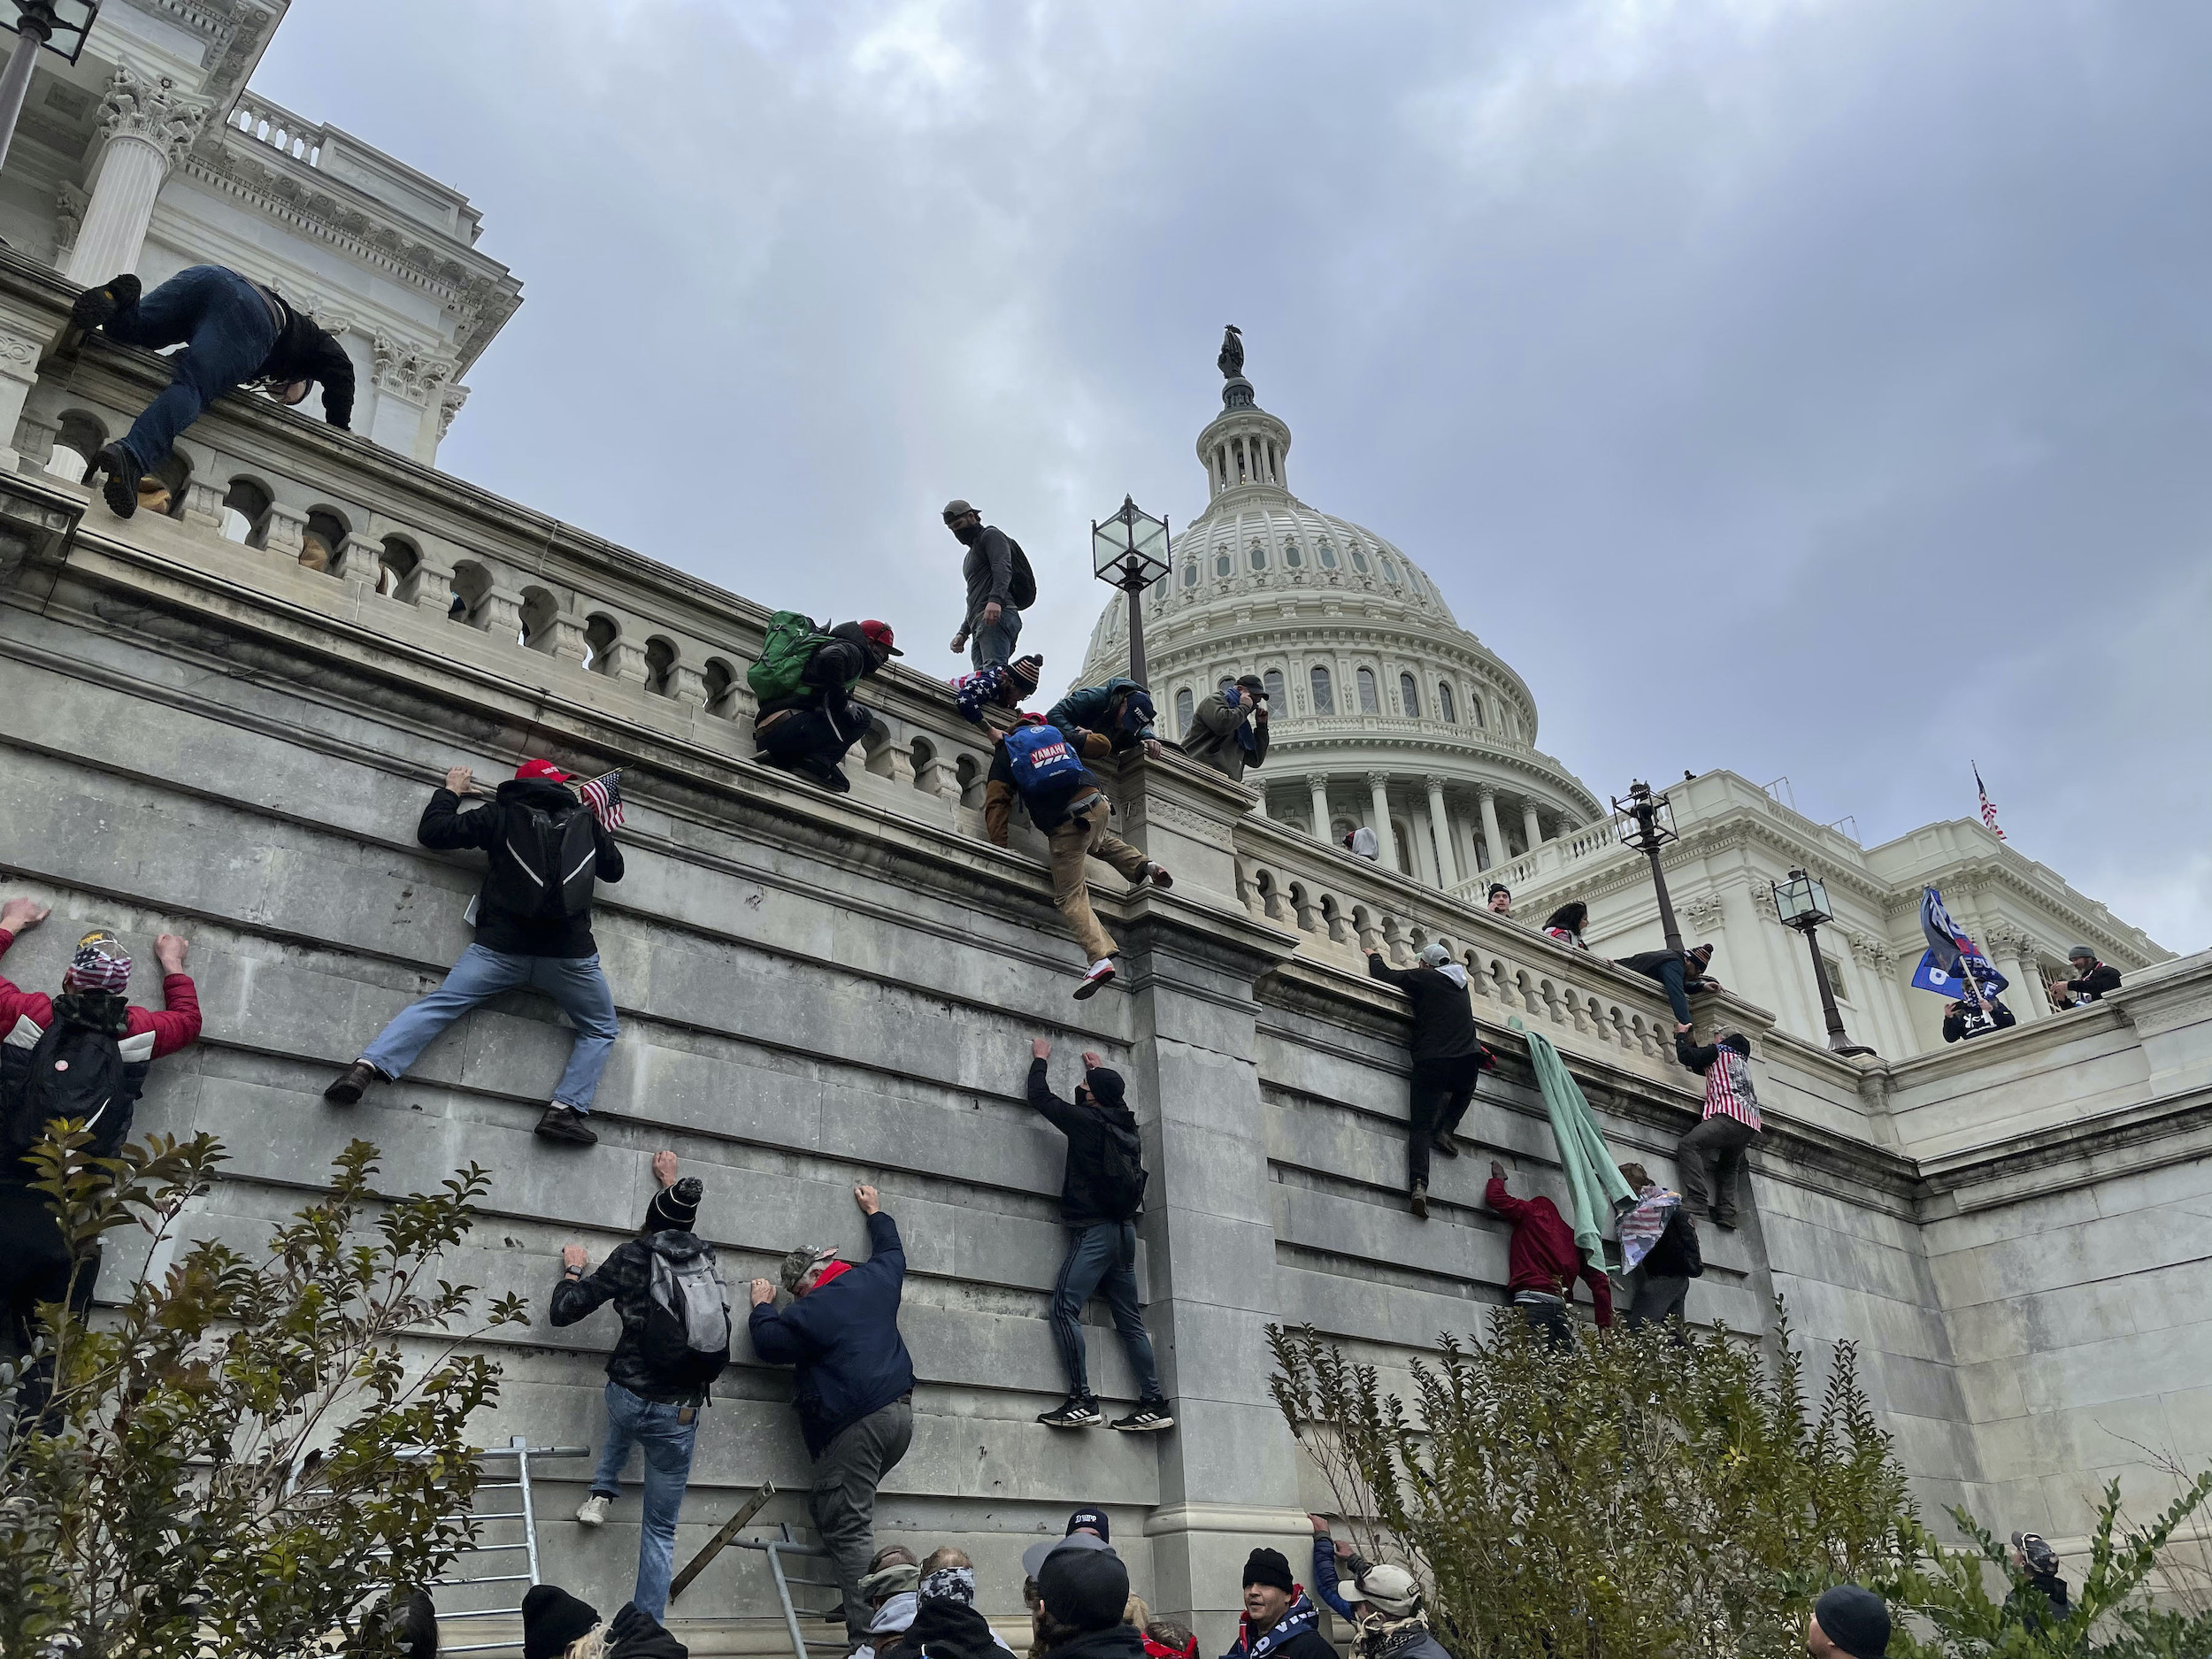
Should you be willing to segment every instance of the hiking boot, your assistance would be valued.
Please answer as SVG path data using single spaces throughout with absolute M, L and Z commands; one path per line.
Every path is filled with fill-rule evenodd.
M 1410 1200 L 1411 1213 L 1417 1218 L 1425 1220 L 1428 1218 L 1428 1189 L 1425 1182 L 1415 1184 L 1411 1190 Z
M 1459 1148 L 1451 1131 L 1439 1129 L 1432 1133 L 1432 1148 L 1435 1154 L 1448 1158 L 1456 1158 L 1460 1154 Z
M 1071 1395 L 1060 1409 L 1039 1415 L 1037 1422 L 1054 1428 L 1081 1429 L 1100 1425 L 1104 1420 L 1095 1402 Z
M 1087 1000 L 1115 977 L 1116 970 L 1111 959 L 1102 959 L 1093 964 L 1073 993 L 1074 1000 Z
M 126 273 L 98 288 L 85 290 L 77 296 L 72 305 L 72 323 L 88 333 L 104 325 L 122 307 L 135 304 L 141 296 L 142 286 L 138 276 Z
M 1140 1402 L 1136 1409 L 1126 1417 L 1113 1421 L 1110 1425 L 1113 1430 L 1129 1432 L 1159 1432 L 1173 1427 L 1175 1422 L 1166 1401 L 1163 1399 Z
M 384 1080 L 381 1074 L 365 1061 L 357 1060 L 325 1089 L 323 1098 L 334 1104 L 349 1106 L 357 1103 L 371 1083 Z
M 549 1106 L 533 1132 L 541 1138 L 580 1146 L 596 1145 L 598 1136 L 585 1122 L 587 1115 L 564 1104 L 556 1102 Z
M 1141 889 L 1148 882 L 1152 886 L 1164 890 L 1173 887 L 1173 879 L 1171 873 L 1156 862 L 1148 862 L 1133 880 L 1132 887 Z
M 102 493 L 109 509 L 119 518 L 134 517 L 139 503 L 139 486 L 144 472 L 133 455 L 119 443 L 109 443 L 99 449 L 88 466 L 84 480 L 88 484 L 94 473 L 104 471 L 106 476 Z
M 1709 1217 L 1715 1226 L 1724 1231 L 1736 1231 L 1738 1225 L 1736 1214 L 1733 1210 L 1724 1211 L 1717 1207 L 1709 1210 Z
M 575 1518 L 579 1523 L 590 1527 L 597 1527 L 604 1525 L 612 1499 L 605 1495 L 594 1494 L 586 1498 L 576 1512 Z

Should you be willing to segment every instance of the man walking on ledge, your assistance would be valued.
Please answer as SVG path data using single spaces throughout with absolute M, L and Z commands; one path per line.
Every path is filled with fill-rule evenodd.
M 478 903 L 477 934 L 438 989 L 403 1010 L 324 1094 L 332 1103 L 352 1106 L 372 1083 L 400 1079 L 433 1039 L 466 1011 L 503 993 L 528 984 L 551 996 L 578 1032 L 564 1074 L 534 1133 L 546 1139 L 588 1147 L 598 1140 L 585 1120 L 618 1033 L 614 1005 L 590 927 L 594 880 L 620 881 L 625 860 L 611 833 L 569 787 L 570 777 L 545 759 L 524 761 L 489 806 L 464 813 L 460 799 L 472 781 L 470 768 L 453 767 L 426 808 L 417 831 L 419 842 L 434 849 L 481 849 L 490 861 Z
M 168 458 L 176 435 L 197 419 L 206 404 L 241 384 L 259 381 L 288 406 L 303 402 L 316 381 L 322 383 L 325 420 L 342 430 L 349 430 L 355 388 L 354 365 L 336 339 L 270 289 L 224 266 L 199 265 L 186 269 L 143 296 L 139 278 L 127 273 L 80 295 L 73 306 L 72 322 L 87 332 L 102 331 L 119 343 L 156 349 L 183 343 L 187 349 L 170 357 L 173 381 L 142 412 L 124 438 L 102 447 L 87 467 L 85 481 L 105 471 L 104 499 L 118 517 L 129 518 L 136 511 L 140 478 Z

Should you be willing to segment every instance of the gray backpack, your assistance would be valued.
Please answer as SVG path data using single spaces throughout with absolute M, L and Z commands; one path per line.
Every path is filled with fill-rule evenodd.
M 712 1248 L 703 1244 L 696 1252 L 678 1262 L 653 1248 L 648 1312 L 641 1347 L 645 1361 L 657 1376 L 677 1389 L 704 1388 L 727 1364 L 730 1357 L 731 1324 L 726 1284 L 718 1271 Z

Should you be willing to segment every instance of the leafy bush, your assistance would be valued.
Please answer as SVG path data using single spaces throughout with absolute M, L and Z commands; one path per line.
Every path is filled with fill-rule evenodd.
M 465 1426 L 497 1394 L 498 1365 L 457 1350 L 474 1290 L 433 1278 L 440 1257 L 466 1236 L 489 1177 L 472 1164 L 433 1193 L 384 1200 L 373 1189 L 377 1149 L 356 1140 L 336 1161 L 329 1189 L 279 1226 L 253 1257 L 212 1238 L 179 1247 L 177 1222 L 215 1179 L 223 1151 L 212 1137 L 152 1138 L 111 1160 L 89 1158 L 81 1126 L 70 1125 L 31 1156 L 79 1259 L 109 1233 L 136 1225 L 152 1235 L 152 1264 L 116 1309 L 90 1322 L 50 1304 L 37 1357 L 52 1366 L 53 1394 L 42 1417 L 22 1424 L 0 1462 L 0 1652 L 293 1656 L 331 1637 L 352 1638 L 383 1589 L 431 1579 L 472 1536 L 468 1510 L 479 1473 Z M 520 1298 L 499 1298 L 486 1311 L 486 1327 L 527 1322 Z M 402 1341 L 427 1337 L 441 1346 L 410 1363 Z

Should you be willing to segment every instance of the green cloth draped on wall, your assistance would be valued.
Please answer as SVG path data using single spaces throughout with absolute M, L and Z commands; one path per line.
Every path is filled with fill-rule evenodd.
M 1548 1114 L 1570 1197 L 1570 1221 L 1578 1247 L 1593 1263 L 1603 1263 L 1602 1225 L 1612 1215 L 1614 1202 L 1632 1197 L 1583 1094 L 1553 1045 L 1545 1037 L 1527 1030 L 1517 1016 L 1508 1021 L 1510 1027 L 1524 1033 Z

